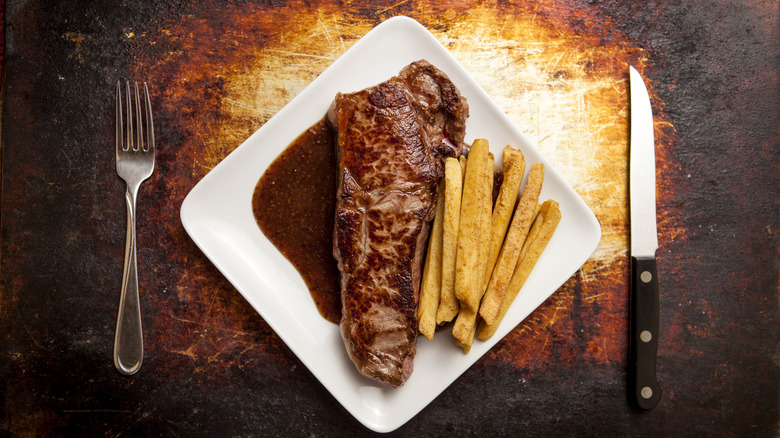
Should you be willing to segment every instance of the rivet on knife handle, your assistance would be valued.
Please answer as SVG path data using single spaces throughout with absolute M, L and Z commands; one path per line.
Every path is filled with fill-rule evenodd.
M 656 360 L 659 332 L 659 310 L 658 281 L 656 273 L 656 258 L 640 258 L 632 257 L 632 291 L 631 300 L 630 355 L 629 369 L 631 386 L 629 389 L 636 404 L 639 408 L 647 410 L 654 408 L 660 399 L 661 391 L 656 378 Z

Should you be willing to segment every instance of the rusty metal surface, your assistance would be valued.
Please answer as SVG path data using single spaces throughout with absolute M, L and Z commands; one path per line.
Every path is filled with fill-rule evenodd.
M 638 436 L 776 436 L 778 424 L 778 271 L 778 177 L 779 171 L 778 2 L 601 2 L 570 0 L 549 6 L 542 2 L 416 1 L 348 2 L 303 1 L 103 2 L 6 1 L 0 268 L 0 434 L 14 436 L 84 435 L 123 436 L 159 435 L 232 436 L 369 434 L 317 381 L 185 234 L 179 220 L 179 206 L 193 185 L 373 26 L 394 15 L 409 15 L 430 29 L 532 140 L 594 210 L 602 226 L 603 238 L 595 254 L 561 289 L 396 435 L 554 436 L 559 434 Z M 626 392 L 629 272 L 627 182 L 628 131 L 627 64 L 635 65 L 647 78 L 657 118 L 661 317 L 658 377 L 664 393 L 657 409 L 644 413 L 629 408 Z M 113 167 L 113 84 L 124 77 L 148 80 L 153 96 L 159 149 L 157 170 L 139 193 L 138 258 L 146 352 L 142 371 L 130 379 L 117 373 L 110 362 L 120 281 L 125 227 L 124 188 Z

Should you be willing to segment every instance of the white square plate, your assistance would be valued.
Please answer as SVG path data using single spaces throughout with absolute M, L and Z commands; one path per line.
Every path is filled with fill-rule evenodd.
M 380 432 L 392 431 L 411 419 L 561 286 L 593 253 L 601 237 L 600 227 L 592 211 L 431 33 L 414 20 L 397 16 L 382 23 L 362 38 L 287 105 L 221 162 L 194 187 L 182 204 L 181 217 L 184 227 L 196 244 L 267 322 L 316 377 L 351 414 L 368 428 Z M 448 332 L 439 332 L 432 342 L 420 336 L 413 374 L 403 387 L 396 389 L 385 388 L 360 375 L 348 358 L 337 327 L 320 316 L 301 277 L 258 228 L 252 212 L 252 197 L 255 186 L 267 167 L 300 133 L 323 117 L 337 92 L 352 92 L 384 81 L 397 74 L 406 64 L 425 58 L 445 72 L 468 100 L 471 115 L 467 123 L 467 143 L 478 137 L 487 138 L 497 158 L 506 144 L 521 148 L 530 164 L 536 162 L 545 163 L 545 179 L 541 199 L 554 199 L 560 203 L 562 219 L 552 240 L 495 335 L 487 342 L 476 340 L 468 356 L 456 347 Z

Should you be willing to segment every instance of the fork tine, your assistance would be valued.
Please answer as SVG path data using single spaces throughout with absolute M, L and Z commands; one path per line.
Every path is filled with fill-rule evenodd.
M 155 151 L 154 126 L 152 116 L 152 111 L 148 87 L 146 82 L 144 82 L 145 100 L 146 107 L 147 131 L 147 150 L 153 152 Z
M 135 95 L 136 119 L 136 129 L 137 133 L 136 138 L 136 145 L 134 149 L 135 151 L 139 151 L 143 150 L 143 129 L 141 109 L 140 102 L 140 95 L 137 81 L 134 81 Z
M 125 147 L 123 149 L 127 151 L 133 149 L 133 122 L 132 120 L 133 116 L 131 100 L 131 95 L 129 81 L 126 81 L 126 103 L 127 115 L 126 126 L 127 130 Z
M 116 117 L 115 121 L 116 135 L 116 150 L 117 154 L 123 147 L 122 144 L 123 130 L 122 111 L 121 88 L 121 82 L 117 80 L 116 93 Z

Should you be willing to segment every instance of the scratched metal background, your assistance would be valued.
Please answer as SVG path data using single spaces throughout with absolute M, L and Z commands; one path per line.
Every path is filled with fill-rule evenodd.
M 234 436 L 364 434 L 369 433 L 336 402 L 188 238 L 179 221 L 179 205 L 193 185 L 373 26 L 394 15 L 411 15 L 434 33 L 571 183 L 598 216 L 604 235 L 595 255 L 560 290 L 396 435 L 554 436 L 559 434 L 637 436 L 776 436 L 778 425 L 778 295 L 779 45 L 778 1 L 680 1 L 629 2 L 570 0 L 550 4 L 527 1 L 226 1 L 10 1 L 5 4 L 5 22 L 0 288 L 0 435 L 17 436 Z M 657 409 L 643 414 L 629 408 L 626 395 L 628 273 L 627 174 L 628 129 L 627 64 L 635 65 L 647 77 L 657 116 L 660 248 L 661 328 L 658 375 L 664 394 Z M 141 190 L 138 247 L 146 353 L 141 373 L 130 378 L 118 375 L 110 361 L 120 281 L 125 225 L 124 188 L 113 167 L 113 84 L 124 77 L 148 80 L 153 92 L 159 153 L 157 170 Z

